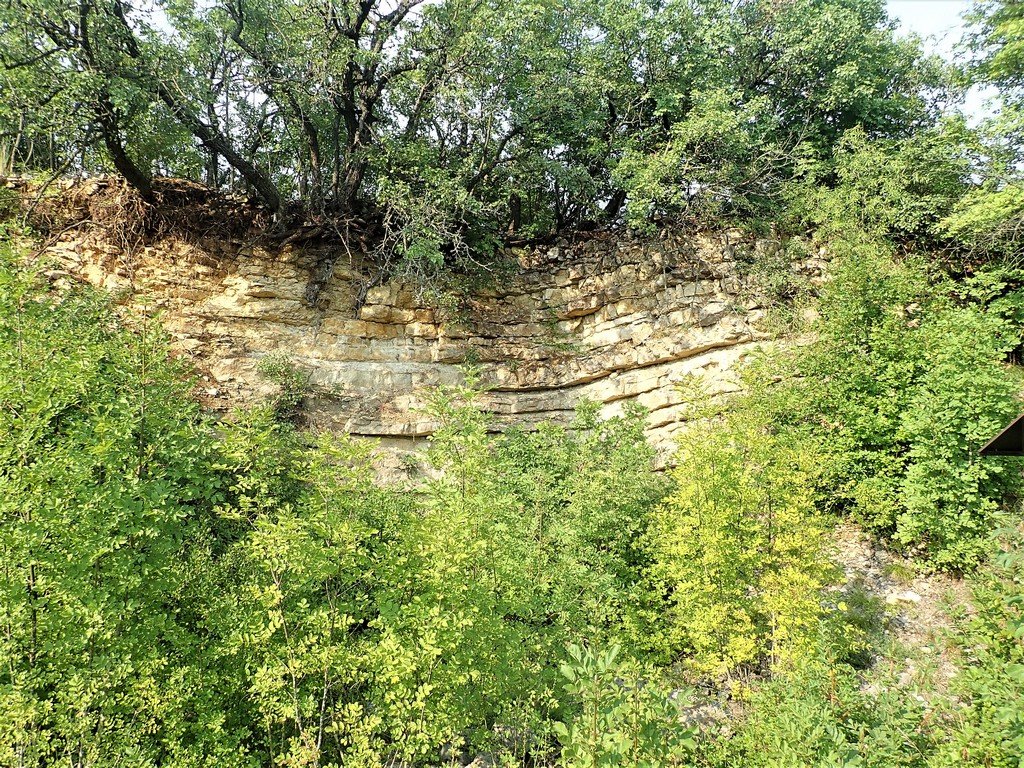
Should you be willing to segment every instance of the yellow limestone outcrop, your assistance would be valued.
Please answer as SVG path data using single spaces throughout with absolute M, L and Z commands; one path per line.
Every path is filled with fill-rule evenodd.
M 738 259 L 768 245 L 745 243 L 723 234 L 643 240 L 615 239 L 611 235 L 509 253 L 519 266 L 468 296 L 456 311 L 424 296 L 414 283 L 395 278 L 367 291 L 368 271 L 340 256 L 313 307 L 304 302 L 311 274 L 336 254 L 309 249 L 268 250 L 240 243 L 190 244 L 171 239 L 141 248 L 131 255 L 69 236 L 49 249 L 64 271 L 114 291 L 136 311 L 157 316 L 170 335 L 177 352 L 191 357 L 204 376 L 207 400 L 217 407 L 248 403 L 273 391 L 256 370 L 260 358 L 276 352 L 310 374 L 311 393 L 304 412 L 310 424 L 375 438 L 396 451 L 416 449 L 436 427 L 421 408 L 428 389 L 461 381 L 465 362 L 479 363 L 485 382 L 494 388 L 483 398 L 497 428 L 514 423 L 530 425 L 546 420 L 566 422 L 581 399 L 600 402 L 604 416 L 618 414 L 628 401 L 649 409 L 648 436 L 663 457 L 672 451 L 673 435 L 686 420 L 679 383 L 690 374 L 700 374 L 715 396 L 737 389 L 736 365 L 764 336 L 756 329 L 765 312 Z

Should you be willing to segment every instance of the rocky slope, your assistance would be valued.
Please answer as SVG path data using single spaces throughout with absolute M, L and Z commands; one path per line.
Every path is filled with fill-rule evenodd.
M 650 410 L 648 435 L 663 457 L 669 453 L 686 409 L 677 385 L 689 374 L 703 375 L 713 395 L 736 389 L 736 364 L 765 336 L 757 330 L 765 309 L 743 265 L 771 246 L 740 241 L 730 233 L 645 240 L 623 240 L 605 236 L 509 253 L 514 267 L 487 286 L 457 297 L 426 296 L 414 283 L 396 279 L 368 289 L 369 272 L 351 258 L 311 248 L 287 247 L 272 250 L 240 242 L 188 243 L 169 237 L 128 254 L 115 245 L 69 233 L 50 246 L 45 256 L 55 267 L 54 276 L 70 275 L 113 290 L 137 312 L 158 315 L 179 354 L 189 355 L 203 374 L 205 397 L 217 408 L 265 397 L 274 388 L 258 373 L 259 360 L 276 353 L 308 373 L 312 395 L 306 399 L 306 416 L 312 424 L 375 438 L 398 452 L 419 447 L 435 427 L 420 409 L 429 388 L 460 382 L 465 362 L 478 363 L 491 390 L 485 399 L 497 425 L 567 420 L 582 398 L 600 402 L 605 415 L 617 414 L 630 401 Z M 310 306 L 307 289 L 314 274 L 324 281 L 318 300 Z M 800 266 L 814 274 L 819 263 Z

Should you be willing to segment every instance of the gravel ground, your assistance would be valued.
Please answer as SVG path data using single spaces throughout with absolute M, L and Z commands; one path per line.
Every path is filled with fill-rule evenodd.
M 851 524 L 841 524 L 835 531 L 833 556 L 845 573 L 845 590 L 861 588 L 881 601 L 885 608 L 882 655 L 876 656 L 874 674 L 866 676 L 866 688 L 879 687 L 882 679 L 895 680 L 900 687 L 911 689 L 922 701 L 947 691 L 949 682 L 957 671 L 957 654 L 951 641 L 957 631 L 953 616 L 971 612 L 970 589 L 964 580 L 948 575 L 921 572 L 907 559 L 886 549 L 863 530 Z

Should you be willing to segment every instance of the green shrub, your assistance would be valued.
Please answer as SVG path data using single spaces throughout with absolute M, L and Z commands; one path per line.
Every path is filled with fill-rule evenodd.
M 648 536 L 654 586 L 667 600 L 666 620 L 652 643 L 672 657 L 686 655 L 687 663 L 702 673 L 721 675 L 742 664 L 760 663 L 787 664 L 801 657 L 815 640 L 821 592 L 829 570 L 823 551 L 823 531 L 810 494 L 810 456 L 801 445 L 783 442 L 740 413 L 723 421 L 691 426 L 683 435 L 677 467 L 671 473 L 675 487 L 655 516 Z
M 168 359 L 162 337 L 148 328 L 133 335 L 121 329 L 103 297 L 85 289 L 57 297 L 46 293 L 45 284 L 13 267 L 13 254 L 0 253 L 0 625 L 0 765 L 59 765 L 71 755 L 82 765 L 243 765 L 243 731 L 229 726 L 229 703 L 237 688 L 217 670 L 191 595 L 194 574 L 204 572 L 213 507 L 227 496 L 227 479 L 218 469 L 212 431 L 191 399 L 183 371 Z
M 534 431 L 511 430 L 495 445 L 495 472 L 503 493 L 510 494 L 521 529 L 508 546 L 521 562 L 528 563 L 531 596 L 528 606 L 532 623 L 556 620 L 566 633 L 564 642 L 588 639 L 608 645 L 618 643 L 631 652 L 647 629 L 637 609 L 647 598 L 642 576 L 650 562 L 642 541 L 653 510 L 667 489 L 663 479 L 651 471 L 653 453 L 644 436 L 645 412 L 631 407 L 624 416 L 600 421 L 595 404 L 582 404 L 570 429 L 546 424 Z
M 906 467 L 899 489 L 904 506 L 897 518 L 893 538 L 902 544 L 920 547 L 939 568 L 967 567 L 984 560 L 990 546 L 987 539 L 1000 523 L 1003 499 L 1020 487 L 1020 474 L 1010 461 L 980 458 L 977 450 L 1015 416 L 1021 407 L 1016 397 L 1020 382 L 1009 374 L 1001 359 L 1013 343 L 1003 322 L 969 307 L 936 310 L 934 317 L 924 319 L 913 334 L 927 361 L 916 382 L 899 425 L 901 437 L 907 446 Z
M 768 411 L 779 429 L 815 436 L 821 453 L 818 497 L 825 508 L 849 514 L 905 549 L 928 559 L 936 567 L 955 570 L 973 567 L 984 558 L 989 534 L 1000 522 L 1002 504 L 1020 488 L 1020 475 L 1005 458 L 981 459 L 977 450 L 1019 412 L 1019 378 L 1004 364 L 1005 355 L 1018 344 L 1019 334 L 1007 312 L 972 302 L 960 305 L 953 301 L 954 286 L 940 279 L 930 280 L 927 265 L 915 259 L 896 259 L 886 245 L 855 233 L 833 244 L 837 252 L 832 279 L 822 297 L 816 341 L 794 353 L 783 386 L 759 384 L 752 408 Z
M 804 173 L 788 185 L 789 213 L 802 232 L 809 223 L 824 237 L 845 236 L 853 229 L 900 241 L 915 238 L 922 242 L 936 240 L 950 228 L 940 222 L 954 210 L 964 192 L 972 170 L 969 153 L 980 150 L 979 140 L 960 117 L 947 118 L 908 137 L 893 139 L 870 137 L 862 127 L 851 128 L 840 136 L 834 147 L 834 166 L 811 163 L 804 166 Z
M 795 766 L 862 768 L 924 768 L 934 748 L 936 733 L 927 727 L 928 714 L 924 706 L 897 693 L 861 691 L 861 681 L 849 667 L 813 661 L 771 681 L 752 694 L 747 704 L 747 712 L 736 725 L 736 733 L 731 738 L 705 742 L 701 746 L 703 765 L 725 768 L 742 765 L 746 768 L 788 768 Z
M 874 594 L 862 578 L 858 578 L 835 594 L 835 599 L 822 624 L 822 640 L 826 655 L 837 663 L 849 665 L 856 669 L 868 669 L 874 661 L 878 648 L 882 642 L 887 620 L 884 602 L 880 596 Z
M 1020 707 L 1024 697 L 1024 555 L 1021 551 L 1022 536 L 1016 530 L 1004 538 L 1004 550 L 996 554 L 993 566 L 977 577 L 972 592 L 975 614 L 962 621 L 958 641 L 962 656 L 962 670 L 953 682 L 953 691 L 962 703 L 951 715 L 948 735 L 944 740 L 944 747 L 932 764 L 936 768 L 945 765 L 981 765 L 996 768 L 1019 768 L 1024 750 L 1024 710 Z
M 284 353 L 271 353 L 260 359 L 257 368 L 258 372 L 266 379 L 278 387 L 278 391 L 271 400 L 272 407 L 279 419 L 290 420 L 296 417 L 308 393 L 311 374 L 299 368 Z
M 569 645 L 568 650 L 570 661 L 561 666 L 566 690 L 575 705 L 576 713 L 569 723 L 555 723 L 555 729 L 563 745 L 561 765 L 567 768 L 598 768 L 609 766 L 636 768 L 654 768 L 683 765 L 694 744 L 695 729 L 683 724 L 679 698 L 625 668 L 619 660 L 619 648 L 613 647 L 604 652 L 596 652 L 588 647 Z

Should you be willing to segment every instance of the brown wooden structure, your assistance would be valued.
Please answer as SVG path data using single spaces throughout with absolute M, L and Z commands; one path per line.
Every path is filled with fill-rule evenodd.
M 980 450 L 981 456 L 1024 456 L 1024 414 L 1022 414 L 988 442 Z

